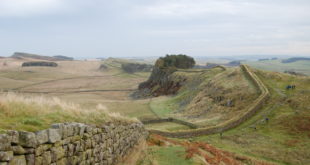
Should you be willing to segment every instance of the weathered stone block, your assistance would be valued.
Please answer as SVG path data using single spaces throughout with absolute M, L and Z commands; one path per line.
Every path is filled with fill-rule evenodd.
M 33 148 L 25 148 L 23 149 L 27 152 L 24 154 L 34 154 L 35 153 L 35 149 Z
M 41 130 L 43 131 L 39 131 L 35 133 L 36 135 L 37 140 L 38 144 L 42 144 L 47 143 L 49 139 L 48 138 L 48 131 L 46 130 Z
M 82 134 L 84 134 L 86 129 L 86 125 L 82 124 L 79 124 L 79 129 L 80 127 L 79 131 L 79 135 L 82 136 L 84 135 Z
M 19 144 L 24 147 L 36 147 L 37 143 L 36 137 L 34 133 L 30 132 L 26 132 L 23 131 L 19 132 Z
M 9 164 L 12 165 L 28 165 L 26 163 L 26 159 L 24 155 L 19 155 L 21 156 L 14 156 L 12 160 L 11 160 Z
M 35 165 L 44 165 L 43 159 L 40 155 L 39 157 L 35 157 Z
M 51 129 L 53 128 L 47 130 L 48 134 L 48 142 L 50 143 L 54 143 L 61 140 L 61 136 L 60 129 Z
M 67 160 L 67 165 L 76 165 L 78 163 L 76 159 L 75 160 L 75 156 L 71 156 L 73 157 L 68 157 Z
M 58 165 L 66 165 L 67 163 L 67 159 L 65 158 L 63 158 L 59 160 L 55 163 Z
M 0 134 L 0 151 L 9 151 L 11 148 L 11 140 L 9 136 L 10 135 L 4 134 Z
M 86 133 L 91 134 L 92 134 L 92 132 L 93 128 L 89 126 L 87 126 L 86 129 Z
M 25 156 L 27 164 L 28 165 L 35 165 L 35 158 L 34 154 L 30 154 Z
M 90 139 L 86 139 L 88 140 L 85 140 L 85 149 L 89 149 L 92 148 L 92 141 Z
M 7 134 L 11 137 L 11 143 L 16 144 L 20 143 L 19 142 L 19 135 L 18 131 L 10 130 L 6 132 L 8 133 Z
M 112 158 L 108 158 L 107 161 L 108 165 L 112 165 L 113 163 L 113 159 Z
M 19 146 L 12 146 L 12 149 L 14 153 L 14 155 L 22 155 L 26 153 L 26 151 L 23 147 Z
M 73 143 L 77 141 L 80 141 L 82 138 L 79 136 L 74 136 L 70 137 L 70 142 Z
M 50 164 L 52 161 L 51 152 L 49 151 L 45 152 L 44 152 L 42 156 L 44 164 Z
M 65 150 L 61 147 L 55 147 L 51 148 L 51 154 L 52 162 L 55 162 L 60 159 L 64 157 L 65 155 Z
M 13 157 L 13 151 L 0 151 L 0 161 L 10 161 Z
M 35 147 L 35 153 L 34 151 L 35 155 L 36 156 L 41 156 L 44 152 L 50 148 L 48 145 L 42 145 L 38 146 L 36 149 Z
M 71 124 L 67 125 L 66 124 L 66 128 L 67 136 L 70 137 L 74 135 L 74 126 Z
M 75 151 L 74 148 L 76 147 L 72 144 L 69 144 L 68 147 L 68 156 L 73 156 Z

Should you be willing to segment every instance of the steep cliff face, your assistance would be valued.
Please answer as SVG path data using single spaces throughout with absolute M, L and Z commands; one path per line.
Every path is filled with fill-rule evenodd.
M 139 90 L 137 93 L 141 96 L 155 96 L 175 94 L 182 86 L 183 82 L 185 82 L 187 78 L 177 77 L 173 74 L 175 71 L 175 69 L 161 69 L 158 67 L 154 67 L 153 71 L 150 77 L 147 81 L 140 84 L 139 86 Z
M 186 80 L 186 78 L 178 75 L 174 75 L 173 73 L 177 71 L 179 69 L 185 69 L 192 68 L 195 64 L 195 63 L 194 59 L 188 56 L 184 55 L 167 55 L 166 57 L 162 57 L 157 60 L 154 67 L 151 75 L 147 81 L 140 84 L 139 87 L 139 91 L 135 92 L 134 96 L 139 97 L 151 96 L 155 96 L 175 94 L 182 86 L 182 85 Z

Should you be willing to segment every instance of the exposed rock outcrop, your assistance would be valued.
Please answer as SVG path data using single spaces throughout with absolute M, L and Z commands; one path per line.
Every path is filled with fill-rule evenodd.
M 155 96 L 174 94 L 181 88 L 182 84 L 187 79 L 175 79 L 170 75 L 176 70 L 172 69 L 161 69 L 157 67 L 154 67 L 153 71 L 150 77 L 147 81 L 140 84 L 139 83 L 139 88 L 138 86 L 140 96 Z
M 179 68 L 184 69 L 186 69 L 194 67 L 195 63 L 194 59 L 188 56 L 184 55 L 167 55 L 166 57 L 162 57 L 157 60 L 154 67 L 153 68 L 151 75 L 148 80 L 140 84 L 139 83 L 138 91 L 137 91 L 132 95 L 135 97 L 141 97 L 154 96 L 167 95 L 174 94 L 182 87 L 182 83 L 187 80 L 186 79 L 186 78 L 179 77 L 177 78 L 171 75 Z

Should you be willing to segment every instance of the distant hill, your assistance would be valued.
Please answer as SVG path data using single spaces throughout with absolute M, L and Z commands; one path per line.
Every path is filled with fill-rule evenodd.
M 29 58 L 42 60 L 55 61 L 64 61 L 73 60 L 73 58 L 60 55 L 55 56 L 51 57 L 52 56 L 46 56 L 34 54 L 19 52 L 15 52 L 11 57 L 11 58 L 15 58 L 19 59 L 24 58 Z
M 290 63 L 300 61 L 307 60 L 305 61 L 310 61 L 310 58 L 302 57 L 292 57 L 294 58 L 290 58 L 282 60 L 282 63 Z
M 242 61 L 242 64 L 246 64 L 258 69 L 273 71 L 279 72 L 283 72 L 288 71 L 292 72 L 292 71 L 298 74 L 308 75 L 309 77 L 310 73 L 310 58 L 302 57 L 295 57 L 291 58 L 283 59 L 279 59 L 260 61 Z
M 56 58 L 60 60 L 66 60 L 70 61 L 74 60 L 74 58 L 61 55 L 55 55 L 57 56 L 53 56 L 53 58 Z
M 109 68 L 113 68 L 122 69 L 122 65 L 125 64 L 133 63 L 136 64 L 147 64 L 145 63 L 129 59 L 114 58 L 110 57 L 106 59 L 103 62 L 104 65 L 101 66 L 100 69 L 104 69 L 104 70 Z
M 141 72 L 148 72 L 152 71 L 153 65 L 147 64 L 131 63 L 125 63 L 121 65 L 121 67 L 124 71 L 128 73 Z

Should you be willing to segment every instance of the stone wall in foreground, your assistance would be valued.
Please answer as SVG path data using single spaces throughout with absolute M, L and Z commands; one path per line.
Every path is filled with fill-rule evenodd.
M 115 164 L 130 151 L 130 149 L 140 141 L 145 139 L 148 134 L 141 123 L 121 124 L 123 123 L 107 123 L 101 127 L 95 126 L 91 126 L 79 123 L 61 123 L 59 124 L 53 124 L 49 129 L 36 132 L 9 131 L 5 134 L 0 134 L 0 165 L 108 165 Z

